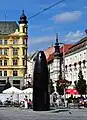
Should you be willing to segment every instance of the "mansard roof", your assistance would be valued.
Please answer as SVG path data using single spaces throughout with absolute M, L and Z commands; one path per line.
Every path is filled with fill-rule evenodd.
M 7 34 L 7 35 L 15 32 L 17 28 L 18 29 L 19 28 L 17 23 L 14 21 L 0 21 L 0 35 L 4 35 Z

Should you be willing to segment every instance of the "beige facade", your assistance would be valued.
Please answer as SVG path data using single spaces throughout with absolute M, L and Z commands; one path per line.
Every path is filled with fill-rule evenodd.
M 25 15 L 24 14 L 24 10 L 20 18 L 19 25 L 15 22 L 14 21 L 15 26 L 18 26 L 14 28 L 14 27 L 13 25 L 14 31 L 10 31 L 10 34 L 9 31 L 5 26 L 4 29 L 7 29 L 6 34 L 5 32 L 0 34 L 0 87 L 3 87 L 6 81 L 7 77 L 9 77 L 9 80 L 11 84 L 19 88 L 23 86 L 23 78 L 27 70 L 27 59 L 26 61 L 27 55 L 27 23 L 26 19 L 27 19 Z M 4 22 L 0 24 L 6 24 L 3 26 L 9 25 L 7 26 L 11 26 L 11 28 L 8 29 L 12 29 L 12 28 L 11 24 L 13 24 L 13 22 L 6 22 L 4 23 Z

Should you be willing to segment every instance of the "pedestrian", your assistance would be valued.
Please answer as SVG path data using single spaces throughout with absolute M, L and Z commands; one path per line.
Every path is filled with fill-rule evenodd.
M 28 109 L 31 109 L 32 107 L 32 103 L 31 99 L 29 99 L 28 104 Z
M 60 105 L 60 100 L 57 98 L 56 103 L 58 108 Z
M 24 99 L 25 103 L 25 109 L 29 108 L 28 107 L 28 100 L 26 94 Z

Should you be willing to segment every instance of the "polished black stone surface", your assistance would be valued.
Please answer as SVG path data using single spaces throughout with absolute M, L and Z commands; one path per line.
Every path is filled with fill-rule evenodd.
M 49 99 L 49 94 L 48 90 L 49 92 L 48 88 L 49 82 L 49 77 L 47 63 L 45 55 L 43 51 L 39 51 L 36 57 L 35 66 L 34 66 L 33 81 L 33 110 L 36 111 L 44 111 L 49 110 L 49 104 L 50 106 Z

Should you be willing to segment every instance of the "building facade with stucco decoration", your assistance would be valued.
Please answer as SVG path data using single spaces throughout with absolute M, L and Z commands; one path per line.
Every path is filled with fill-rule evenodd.
M 82 70 L 83 76 L 86 81 L 87 81 L 87 37 L 85 37 L 83 38 L 74 44 L 64 44 L 61 48 L 60 46 L 61 61 L 60 65 L 61 64 L 60 70 L 62 71 L 62 78 L 63 76 L 66 80 L 71 81 L 72 81 L 72 85 L 74 86 L 74 81 L 78 80 L 78 74 L 80 69 Z M 54 58 L 55 47 L 51 46 L 53 47 L 47 49 L 47 52 L 45 49 L 45 55 L 47 55 L 48 68 L 49 68 L 50 72 L 50 80 L 51 78 L 54 82 L 55 71 L 54 70 L 54 62 L 55 56 Z M 58 66 L 56 65 L 55 65 L 56 67 Z M 49 50 L 49 53 L 48 52 Z M 49 54 L 49 57 L 48 55 Z
M 87 37 L 86 37 L 84 38 L 83 38 L 78 42 L 75 44 L 66 52 L 65 57 L 65 71 L 66 79 L 70 80 L 71 82 L 72 80 L 72 85 L 74 85 L 74 81 L 78 80 L 78 75 L 80 68 L 82 70 L 83 76 L 86 81 L 87 84 Z

